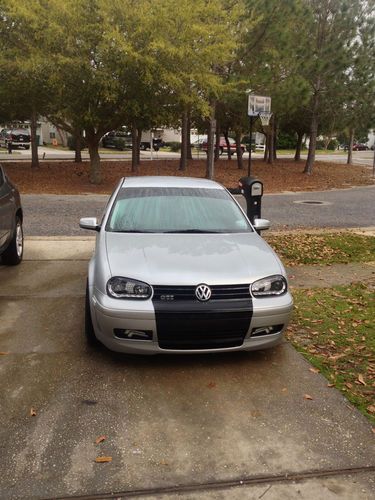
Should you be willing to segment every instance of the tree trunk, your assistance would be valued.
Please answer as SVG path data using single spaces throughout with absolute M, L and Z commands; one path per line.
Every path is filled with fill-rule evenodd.
M 131 129 L 132 137 L 132 157 L 131 172 L 135 174 L 138 170 L 138 154 L 139 156 L 137 145 L 138 147 L 138 139 L 137 128 L 134 124 Z
M 350 130 L 349 140 L 348 151 L 347 160 L 347 164 L 350 164 L 350 166 L 353 162 L 352 154 L 354 141 L 354 130 L 352 127 Z
M 216 162 L 219 158 L 223 150 L 221 148 L 220 144 L 221 134 L 221 130 L 219 121 L 217 121 L 216 126 L 215 145 L 214 161 Z
M 100 184 L 102 180 L 101 173 L 100 156 L 98 151 L 100 139 L 99 140 L 96 136 L 91 137 L 87 137 L 88 148 L 90 157 L 90 168 L 89 179 L 92 184 Z
M 243 161 L 243 152 L 241 146 L 241 132 L 240 130 L 236 130 L 235 137 L 236 143 L 236 147 L 237 163 L 238 169 L 242 169 L 244 168 Z
M 206 176 L 209 180 L 214 178 L 214 145 L 215 123 L 215 105 L 214 101 L 211 105 L 211 114 L 209 122 L 208 134 L 207 143 L 207 157 L 206 172 Z
M 268 136 L 267 134 L 268 150 L 267 163 L 269 164 L 273 164 L 274 158 L 274 146 L 273 129 L 274 115 L 272 115 L 270 121 L 270 123 L 268 127 Z
M 296 161 L 300 161 L 301 157 L 301 153 L 303 140 L 303 136 L 304 136 L 303 132 L 299 132 L 301 131 L 297 132 L 297 142 L 295 154 L 294 159 Z
M 81 163 L 82 161 L 82 157 L 81 153 L 82 147 L 82 139 L 80 135 L 78 133 L 76 137 L 75 135 L 75 155 L 74 162 L 77 163 Z
M 190 109 L 188 113 L 187 128 L 187 158 L 188 160 L 192 160 L 193 159 L 192 154 L 191 135 L 191 113 Z
M 84 140 L 82 130 L 78 129 L 74 130 L 74 134 L 73 136 L 74 140 L 75 156 L 74 163 L 78 163 L 82 162 L 82 156 L 81 152 L 84 144 Z
M 273 115 L 273 159 L 276 160 L 277 158 L 277 120 L 275 115 Z
M 37 115 L 35 111 L 36 110 L 33 110 L 30 123 L 31 139 L 31 150 L 32 154 L 31 167 L 34 168 L 39 168 L 38 150 L 37 133 L 36 135 L 37 129 Z
M 224 136 L 227 148 L 228 154 L 228 160 L 231 160 L 232 158 L 232 154 L 230 146 L 229 137 L 229 132 L 227 128 L 224 133 Z
M 188 113 L 186 109 L 185 108 L 182 115 L 181 128 L 181 151 L 179 167 L 179 171 L 186 171 L 187 161 L 188 138 Z
M 312 114 L 310 129 L 310 138 L 308 155 L 304 170 L 307 175 L 311 175 L 312 173 L 315 160 L 316 146 L 317 141 L 318 123 L 318 114 L 319 98 L 319 94 L 315 94 L 314 97 L 313 107 Z
M 142 131 L 143 132 L 141 128 L 137 128 L 137 133 L 136 146 L 137 144 L 136 157 L 137 165 L 139 166 L 141 161 L 139 160 L 141 159 L 140 152 L 140 147 L 142 135 Z
M 265 144 L 264 142 L 265 147 L 263 159 L 264 162 L 266 162 L 268 157 L 269 151 L 269 135 L 267 134 L 265 134 Z

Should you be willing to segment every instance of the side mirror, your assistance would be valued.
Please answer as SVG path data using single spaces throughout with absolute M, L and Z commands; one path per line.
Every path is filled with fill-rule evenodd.
M 255 220 L 253 225 L 256 231 L 268 230 L 269 229 L 271 224 L 269 220 L 265 219 L 255 219 Z
M 85 218 L 81 218 L 79 224 L 82 229 L 86 229 L 91 230 L 100 231 L 101 226 L 97 224 L 97 218 L 95 217 L 87 217 Z

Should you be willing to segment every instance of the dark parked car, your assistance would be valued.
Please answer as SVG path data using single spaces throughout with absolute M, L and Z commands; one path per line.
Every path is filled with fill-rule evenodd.
M 154 151 L 159 151 L 159 149 L 165 145 L 162 139 L 153 138 L 153 147 Z M 149 149 L 150 149 L 150 141 L 141 141 L 140 145 L 140 149 L 145 151 Z
M 15 149 L 21 147 L 27 150 L 30 148 L 30 135 L 27 129 L 3 129 L 0 133 L 0 147 Z
M 16 187 L 11 182 L 7 176 L 2 166 L 0 164 L 0 257 L 3 263 L 9 265 L 16 265 L 21 262 L 23 255 L 23 228 L 22 230 L 23 216 L 20 195 Z
M 102 139 L 102 146 L 105 148 L 112 148 L 120 150 L 128 149 L 132 149 L 132 140 L 131 135 L 127 132 L 119 130 L 121 131 L 112 131 L 107 133 Z
M 357 143 L 353 145 L 353 151 L 362 151 L 369 150 L 368 146 L 364 144 L 358 143 Z

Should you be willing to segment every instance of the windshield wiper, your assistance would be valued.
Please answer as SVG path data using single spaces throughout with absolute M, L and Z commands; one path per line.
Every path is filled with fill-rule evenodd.
M 217 233 L 221 233 L 221 231 L 202 230 L 198 229 L 187 229 L 183 230 L 177 230 L 165 231 L 164 233 L 170 234 L 185 233 L 193 233 L 191 234 L 197 233 L 195 234 L 204 233 L 209 233 L 213 234 Z

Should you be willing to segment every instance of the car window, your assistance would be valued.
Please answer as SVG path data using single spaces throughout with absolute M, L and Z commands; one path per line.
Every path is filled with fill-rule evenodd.
M 121 232 L 215 232 L 224 233 L 251 232 L 252 228 L 239 208 L 227 192 L 221 189 L 174 188 L 147 187 L 143 188 L 122 188 L 119 192 L 106 226 L 106 231 Z

